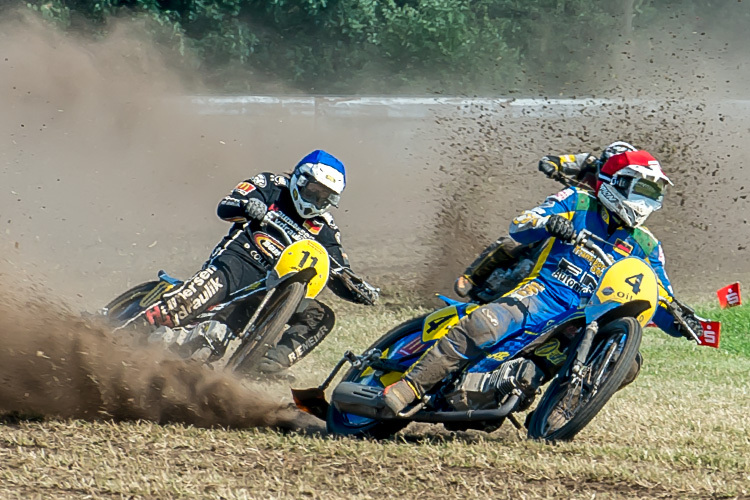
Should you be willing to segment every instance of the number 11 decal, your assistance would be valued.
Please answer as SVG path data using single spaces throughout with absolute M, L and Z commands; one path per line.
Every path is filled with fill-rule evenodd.
M 299 267 L 303 267 L 310 256 L 311 254 L 307 251 L 302 251 L 303 257 L 298 266 Z M 312 257 L 310 267 L 314 267 L 313 268 L 317 265 L 318 259 L 317 257 Z

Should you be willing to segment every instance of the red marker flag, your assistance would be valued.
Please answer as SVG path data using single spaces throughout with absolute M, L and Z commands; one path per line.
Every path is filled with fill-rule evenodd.
M 700 345 L 718 348 L 720 340 L 720 331 L 721 323 L 717 321 L 710 321 L 700 320 L 704 332 L 700 338 Z
M 738 282 L 726 286 L 718 290 L 717 294 L 721 308 L 731 307 L 741 305 L 740 283 Z

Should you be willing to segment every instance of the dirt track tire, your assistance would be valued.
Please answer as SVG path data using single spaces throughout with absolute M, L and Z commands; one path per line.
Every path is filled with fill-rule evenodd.
M 586 364 L 592 374 L 600 372 L 606 377 L 601 384 L 598 391 L 575 410 L 572 416 L 562 425 L 556 426 L 549 420 L 560 420 L 563 413 L 562 402 L 567 395 L 573 396 L 577 393 L 582 393 L 569 384 L 569 378 L 559 376 L 553 380 L 540 401 L 529 422 L 528 438 L 555 441 L 570 440 L 592 420 L 620 387 L 628 372 L 639 350 L 642 334 L 642 327 L 634 318 L 627 317 L 618 319 L 602 327 L 595 337 Z M 613 358 L 604 367 L 602 363 L 607 359 L 605 354 L 614 350 Z
M 233 352 L 224 369 L 242 375 L 257 373 L 255 368 L 268 350 L 276 345 L 285 331 L 285 326 L 297 309 L 301 301 L 305 296 L 307 288 L 305 284 L 297 282 L 293 282 L 277 292 L 266 307 L 266 311 L 262 312 L 257 321 L 257 325 L 253 331 L 249 332 L 243 343 Z
M 108 303 L 104 307 L 107 311 L 106 317 L 111 324 L 115 326 L 119 326 L 140 312 L 140 307 L 132 308 L 133 304 L 139 303 L 142 299 L 158 285 L 159 281 L 155 280 L 139 284 L 127 290 Z
M 384 439 L 391 436 L 408 425 L 409 421 L 380 421 L 352 415 L 338 410 L 332 403 L 328 408 L 327 421 L 327 431 L 334 434 L 365 438 Z M 368 348 L 383 350 L 401 338 L 416 331 L 421 331 L 426 315 L 406 321 L 392 329 Z M 356 382 L 361 376 L 363 369 L 352 367 L 346 372 L 341 381 Z

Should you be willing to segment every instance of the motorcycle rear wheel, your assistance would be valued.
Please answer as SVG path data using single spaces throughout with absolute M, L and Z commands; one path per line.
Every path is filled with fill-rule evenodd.
M 225 369 L 229 371 L 244 375 L 255 373 L 257 365 L 269 349 L 276 346 L 285 331 L 285 327 L 305 296 L 307 289 L 306 284 L 294 281 L 278 291 L 257 319 L 256 326 L 247 335 L 242 343 L 233 353 L 227 363 Z
M 139 284 L 127 290 L 112 300 L 104 307 L 109 323 L 115 326 L 120 326 L 140 313 L 143 309 L 140 305 L 141 300 L 149 294 L 160 282 L 156 280 Z
M 613 321 L 602 327 L 595 337 L 585 366 L 588 370 L 586 377 L 578 384 L 572 382 L 570 373 L 561 374 L 551 382 L 530 419 L 528 429 L 528 437 L 534 439 L 542 439 L 550 441 L 561 441 L 570 440 L 592 420 L 620 387 L 628 372 L 639 350 L 642 334 L 642 327 L 634 318 L 624 317 Z M 591 394 L 592 382 L 597 378 L 601 378 L 598 389 Z
M 395 420 L 383 421 L 359 416 L 338 410 L 332 403 L 327 412 L 327 428 L 328 432 L 340 435 L 378 439 L 383 439 L 391 436 L 408 425 L 409 421 L 403 420 Z M 368 348 L 368 350 L 377 349 L 383 351 L 405 336 L 416 331 L 421 331 L 426 315 L 404 322 L 387 333 Z M 341 381 L 346 382 L 358 382 L 366 368 L 360 367 L 352 367 L 346 372 Z

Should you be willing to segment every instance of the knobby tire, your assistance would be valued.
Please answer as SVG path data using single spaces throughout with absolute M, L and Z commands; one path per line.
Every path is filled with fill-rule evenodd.
M 254 373 L 258 364 L 268 350 L 276 345 L 284 333 L 286 325 L 297 309 L 301 301 L 305 297 L 307 286 L 299 282 L 293 282 L 284 287 L 271 301 L 266 307 L 266 311 L 262 312 L 257 321 L 257 325 L 247 335 L 240 346 L 234 351 L 226 365 L 226 370 L 244 375 Z
M 104 307 L 107 311 L 106 317 L 113 326 L 120 326 L 143 310 L 139 307 L 133 308 L 133 310 L 136 314 L 129 314 L 121 319 L 120 315 L 127 311 L 134 303 L 138 303 L 158 285 L 159 281 L 154 280 L 139 284 L 127 290 L 112 300 Z
M 595 337 L 586 364 L 596 372 L 603 368 L 604 378 L 597 392 L 581 405 L 567 422 L 558 428 L 552 430 L 549 421 L 559 417 L 563 412 L 558 406 L 562 407 L 566 395 L 570 399 L 580 392 L 570 382 L 570 373 L 558 375 L 550 384 L 532 415 L 529 423 L 528 437 L 534 439 L 542 439 L 550 441 L 561 441 L 570 440 L 592 420 L 620 387 L 626 376 L 639 350 L 642 334 L 641 325 L 633 318 L 625 316 L 603 326 Z M 596 362 L 602 362 L 605 358 L 602 354 L 609 342 L 623 342 L 615 359 L 611 360 L 605 367 L 597 366 Z

